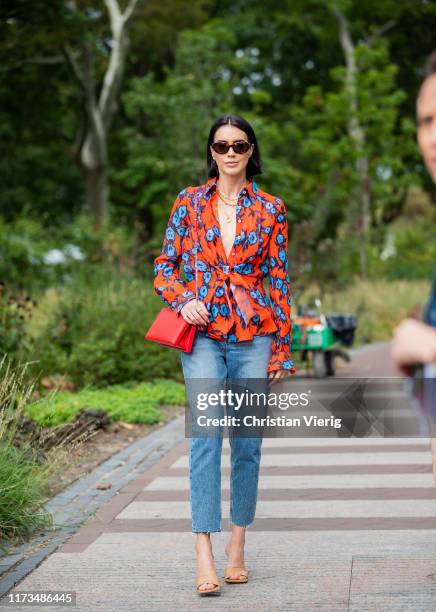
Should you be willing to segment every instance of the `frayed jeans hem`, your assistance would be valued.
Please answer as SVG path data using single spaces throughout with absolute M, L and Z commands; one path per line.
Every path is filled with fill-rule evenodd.
M 229 518 L 229 522 L 230 526 L 234 525 L 239 527 L 247 529 L 249 527 L 254 523 L 254 520 L 243 525 L 240 525 L 234 521 L 230 519 Z

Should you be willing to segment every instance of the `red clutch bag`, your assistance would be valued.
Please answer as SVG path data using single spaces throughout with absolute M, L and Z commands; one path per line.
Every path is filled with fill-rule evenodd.
M 160 343 L 165 346 L 181 350 L 184 352 L 191 352 L 193 345 L 197 329 L 197 325 L 186 322 L 177 310 L 174 310 L 169 307 L 163 307 L 155 319 L 144 337 L 148 340 Z M 197 246 L 195 250 L 195 269 L 196 291 L 196 298 L 198 301 L 198 277 L 197 262 L 198 240 L 198 211 L 197 209 L 198 201 L 196 197 L 196 222 Z
M 168 307 L 164 307 L 159 313 L 144 337 L 148 340 L 157 342 L 165 346 L 178 349 L 187 352 L 191 352 L 196 332 L 197 326 L 186 322 L 180 314 Z

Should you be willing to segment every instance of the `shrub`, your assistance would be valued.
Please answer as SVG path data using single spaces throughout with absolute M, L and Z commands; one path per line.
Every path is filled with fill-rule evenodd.
M 34 330 L 35 340 L 30 358 L 38 362 L 31 365 L 32 372 L 41 372 L 45 375 L 54 374 L 67 374 L 69 379 L 79 388 L 90 384 L 100 387 L 132 381 L 140 382 L 157 378 L 182 378 L 178 351 L 164 348 L 154 343 L 145 340 L 144 336 L 152 321 L 163 304 L 146 283 L 131 276 L 121 277 L 115 273 L 105 286 L 78 284 L 73 288 L 63 288 L 42 318 L 40 329 Z M 42 298 L 42 306 L 46 303 Z
M 0 541 L 0 548 L 6 552 L 6 541 L 13 541 L 25 538 L 36 529 L 52 525 L 52 516 L 44 510 L 45 498 L 48 482 L 55 462 L 49 459 L 46 464 L 41 463 L 36 449 L 28 442 L 16 445 L 16 434 L 19 422 L 23 415 L 25 407 L 30 400 L 33 390 L 33 384 L 24 383 L 25 368 L 18 372 L 11 369 L 11 362 L 4 356 L 0 362 Z

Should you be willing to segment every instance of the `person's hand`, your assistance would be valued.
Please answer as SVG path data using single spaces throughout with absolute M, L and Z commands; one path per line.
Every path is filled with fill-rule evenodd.
M 194 298 L 190 300 L 182 307 L 180 312 L 185 321 L 191 324 L 203 326 L 208 324 L 209 320 L 209 313 L 206 307 L 203 302 Z
M 393 330 L 393 338 L 391 348 L 391 356 L 395 363 L 401 368 L 404 366 L 414 364 L 428 364 L 436 361 L 436 329 L 420 321 L 410 318 L 406 318 Z
M 268 379 L 271 385 L 275 384 L 280 380 L 284 378 L 286 378 L 290 376 L 289 370 L 281 369 L 273 371 L 272 371 L 268 373 Z

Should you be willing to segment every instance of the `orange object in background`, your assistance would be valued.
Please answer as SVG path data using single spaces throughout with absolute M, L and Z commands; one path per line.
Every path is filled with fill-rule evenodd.
M 308 327 L 316 325 L 321 323 L 321 321 L 319 317 L 296 316 L 293 320 L 295 324 L 302 325 Z

